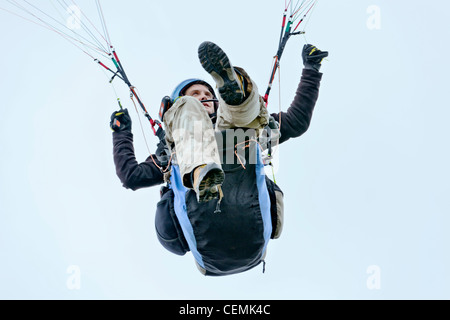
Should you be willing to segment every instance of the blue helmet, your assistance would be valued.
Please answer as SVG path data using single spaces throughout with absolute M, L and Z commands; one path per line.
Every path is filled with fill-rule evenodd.
M 217 99 L 214 90 L 206 81 L 199 79 L 195 78 L 191 78 L 183 81 L 179 84 L 177 86 L 172 93 L 170 97 L 171 98 L 171 102 L 174 103 L 179 97 L 184 95 L 185 91 L 191 86 L 195 84 L 201 84 L 207 87 L 214 97 L 214 99 Z
M 162 100 L 159 113 L 159 117 L 162 122 L 164 119 L 164 114 L 177 99 L 185 94 L 185 91 L 191 86 L 195 84 L 201 84 L 207 87 L 210 92 L 211 92 L 213 96 L 216 101 L 214 101 L 214 106 L 215 112 L 217 112 L 219 105 L 217 98 L 213 89 L 206 81 L 200 79 L 194 78 L 185 80 L 178 85 L 177 86 L 172 93 L 170 97 L 166 95 Z

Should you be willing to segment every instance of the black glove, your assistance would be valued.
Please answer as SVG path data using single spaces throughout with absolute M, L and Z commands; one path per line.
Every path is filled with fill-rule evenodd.
M 328 56 L 328 52 L 319 50 L 318 48 L 310 44 L 305 44 L 303 48 L 302 56 L 303 58 L 303 63 L 306 69 L 312 69 L 318 71 L 320 70 L 322 60 L 326 57 Z
M 110 125 L 111 129 L 115 132 L 124 131 L 131 131 L 132 125 L 132 121 L 130 117 L 127 109 L 121 109 L 123 110 L 116 111 L 112 113 L 111 118 Z

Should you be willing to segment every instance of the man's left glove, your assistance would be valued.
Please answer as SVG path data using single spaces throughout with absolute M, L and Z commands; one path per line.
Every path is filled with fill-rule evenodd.
M 123 110 L 115 111 L 111 116 L 110 127 L 114 132 L 125 131 L 131 131 L 132 125 L 132 121 L 130 117 L 127 109 L 121 109 Z
M 328 56 L 328 52 L 319 50 L 318 48 L 310 44 L 305 44 L 303 48 L 302 56 L 305 69 L 312 69 L 318 71 L 320 70 L 322 60 Z

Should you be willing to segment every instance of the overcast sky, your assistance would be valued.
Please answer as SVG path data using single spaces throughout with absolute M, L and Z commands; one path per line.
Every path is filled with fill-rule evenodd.
M 281 238 L 269 243 L 265 274 L 259 266 L 245 273 L 221 278 L 204 277 L 198 272 L 191 254 L 181 257 L 169 253 L 157 241 L 154 225 L 154 214 L 159 195 L 159 187 L 134 192 L 123 188 L 115 173 L 109 117 L 117 108 L 116 93 L 131 111 L 137 161 L 144 161 L 148 154 L 138 120 L 142 118 L 144 130 L 152 150 L 157 141 L 140 113 L 135 112 L 126 86 L 116 79 L 113 91 L 106 75 L 92 59 L 55 33 L 0 10 L 1 71 L 0 139 L 0 299 L 449 299 L 450 274 L 449 242 L 450 206 L 448 194 L 450 185 L 448 64 L 450 4 L 446 1 L 430 1 L 425 5 L 418 1 L 320 0 L 306 28 L 306 37 L 298 36 L 290 39 L 281 62 L 281 88 L 275 83 L 269 106 L 271 112 L 278 112 L 280 91 L 281 109 L 286 110 L 294 96 L 302 68 L 301 49 L 306 40 L 331 54 L 324 64 L 320 95 L 309 132 L 280 146 L 276 180 L 285 193 L 285 226 Z M 206 39 L 224 48 L 234 65 L 245 67 L 262 92 L 266 89 L 273 57 L 276 52 L 284 0 L 220 1 L 114 1 L 102 1 L 109 33 L 131 81 L 138 89 L 151 114 L 156 117 L 161 98 L 185 78 L 200 77 L 212 83 L 212 78 L 202 69 L 197 57 L 197 46 Z M 97 13 L 91 2 L 79 0 L 78 5 L 97 23 Z M 0 7 L 11 7 L 5 0 L 0 0 Z

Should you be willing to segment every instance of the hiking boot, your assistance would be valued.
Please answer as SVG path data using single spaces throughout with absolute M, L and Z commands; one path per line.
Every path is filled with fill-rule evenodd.
M 198 55 L 203 68 L 212 76 L 217 85 L 220 94 L 223 100 L 229 105 L 239 105 L 244 101 L 245 97 L 244 78 L 238 73 L 237 73 L 224 51 L 217 45 L 211 42 L 205 41 L 199 46 Z
M 220 188 L 223 182 L 225 177 L 224 173 L 222 169 L 218 164 L 214 163 L 202 165 L 194 169 L 192 173 L 192 182 L 193 188 L 197 194 L 197 198 L 198 202 L 206 202 L 214 199 L 218 199 L 220 195 Z

